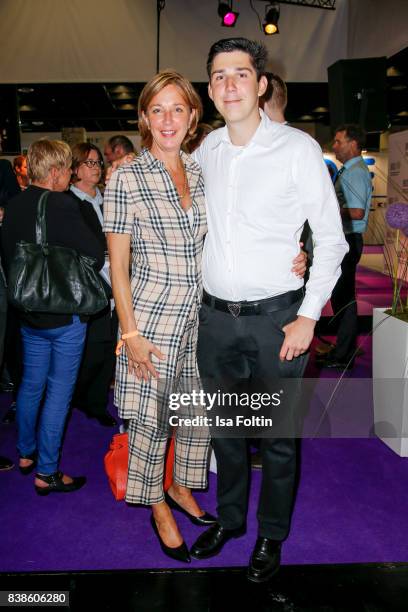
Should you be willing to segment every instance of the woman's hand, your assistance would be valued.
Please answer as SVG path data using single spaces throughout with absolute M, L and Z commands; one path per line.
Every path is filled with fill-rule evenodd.
M 159 375 L 152 362 L 152 354 L 162 361 L 165 357 L 156 346 L 144 337 L 140 335 L 126 339 L 125 342 L 126 350 L 128 358 L 128 370 L 130 374 L 134 374 L 139 380 L 145 380 L 147 383 L 151 375 L 152 376 L 157 379 Z
M 300 252 L 293 261 L 293 267 L 291 270 L 297 276 L 300 278 L 304 277 L 307 267 L 307 261 L 308 257 L 305 251 L 301 250 Z M 301 249 L 305 245 L 301 242 L 299 244 Z

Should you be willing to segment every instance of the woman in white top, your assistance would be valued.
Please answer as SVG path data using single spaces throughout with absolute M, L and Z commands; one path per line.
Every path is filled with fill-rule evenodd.
M 103 311 L 92 317 L 89 322 L 86 342 L 73 400 L 73 405 L 83 410 L 88 417 L 95 418 L 102 426 L 111 427 L 116 425 L 116 420 L 107 412 L 108 395 L 115 363 L 114 349 L 117 331 L 117 320 L 116 313 L 108 306 Z M 99 185 L 103 178 L 103 160 L 101 152 L 96 146 L 87 142 L 82 142 L 73 146 L 72 182 L 69 193 L 79 201 L 81 211 L 86 222 L 101 242 L 106 252 L 106 240 L 102 230 L 103 216 L 102 206 L 103 198 Z M 104 267 L 101 272 L 107 294 L 111 297 L 111 292 L 108 263 Z

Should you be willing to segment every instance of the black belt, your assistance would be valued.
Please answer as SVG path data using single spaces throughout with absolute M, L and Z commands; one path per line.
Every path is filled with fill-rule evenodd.
M 303 298 L 305 289 L 301 288 L 300 289 L 284 293 L 277 296 L 260 300 L 252 301 L 230 302 L 226 300 L 220 299 L 210 295 L 205 290 L 203 293 L 203 303 L 214 309 L 230 313 L 235 317 L 260 315 L 288 308 L 293 304 Z

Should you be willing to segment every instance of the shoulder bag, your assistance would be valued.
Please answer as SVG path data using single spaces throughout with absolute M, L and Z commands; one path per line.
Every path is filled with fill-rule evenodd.
M 50 192 L 48 190 L 40 196 L 37 207 L 36 228 L 36 240 L 35 244 L 22 241 L 17 243 L 13 261 L 10 267 L 8 283 L 8 299 L 17 309 L 29 312 L 42 312 L 46 313 L 88 315 L 94 314 L 105 308 L 108 302 L 100 275 L 94 266 L 95 258 L 81 254 L 71 248 L 48 244 L 46 234 L 46 203 Z

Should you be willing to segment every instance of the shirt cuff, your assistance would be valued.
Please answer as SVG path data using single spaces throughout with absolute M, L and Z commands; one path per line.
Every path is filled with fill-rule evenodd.
M 306 292 L 306 294 L 303 300 L 302 304 L 297 313 L 298 316 L 303 316 L 317 321 L 320 317 L 324 305 L 319 298 Z

